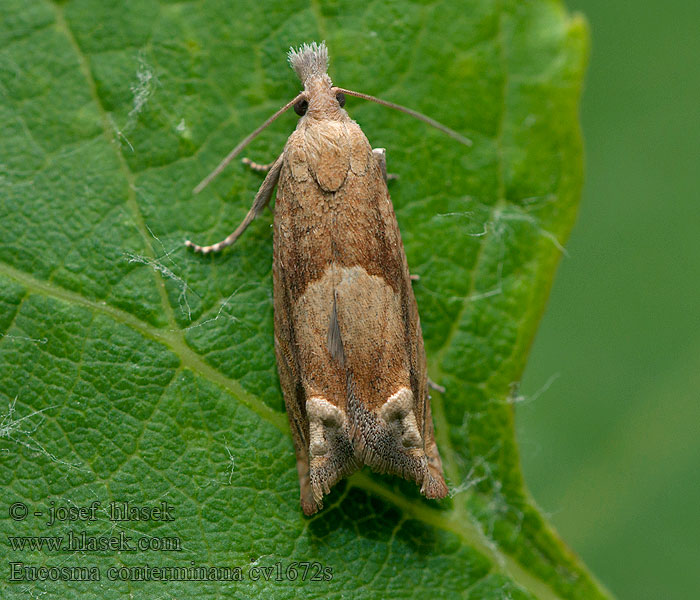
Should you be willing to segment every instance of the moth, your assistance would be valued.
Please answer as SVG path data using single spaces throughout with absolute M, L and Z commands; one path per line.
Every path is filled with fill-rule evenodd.
M 302 511 L 308 516 L 323 507 L 323 498 L 337 482 L 365 465 L 378 472 L 394 474 L 415 482 L 427 498 L 440 499 L 448 494 L 432 421 L 425 352 L 417 306 L 398 225 L 388 191 L 384 149 L 373 149 L 357 123 L 344 110 L 345 94 L 372 100 L 418 117 L 466 144 L 470 141 L 422 114 L 364 94 L 334 86 L 328 74 L 328 54 L 325 44 L 310 43 L 288 53 L 289 61 L 305 89 L 239 144 L 196 189 L 198 193 L 256 136 L 291 105 L 300 118 L 281 155 L 267 168 L 251 163 L 254 168 L 267 169 L 267 174 L 244 221 L 224 241 L 205 247 L 186 242 L 194 251 L 206 254 L 233 244 L 268 203 L 275 187 L 273 254 L 274 343 L 279 376 L 296 453 Z

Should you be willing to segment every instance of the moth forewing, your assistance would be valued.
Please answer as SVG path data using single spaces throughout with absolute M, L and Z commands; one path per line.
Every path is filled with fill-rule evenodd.
M 289 61 L 304 85 L 304 91 L 295 99 L 294 108 L 301 116 L 282 153 L 269 172 L 245 221 L 225 241 L 210 247 L 191 246 L 198 252 L 216 251 L 233 242 L 269 200 L 274 184 L 278 184 L 274 213 L 273 270 L 275 349 L 280 380 L 296 452 L 303 512 L 310 516 L 322 507 L 322 498 L 338 480 L 367 464 L 375 471 L 395 474 L 416 482 L 427 498 L 443 498 L 448 492 L 433 431 L 424 348 L 417 308 L 400 233 L 387 188 L 383 151 L 374 152 L 362 130 L 343 110 L 344 96 L 334 87 L 327 73 L 328 59 L 325 44 L 310 44 L 289 52 Z

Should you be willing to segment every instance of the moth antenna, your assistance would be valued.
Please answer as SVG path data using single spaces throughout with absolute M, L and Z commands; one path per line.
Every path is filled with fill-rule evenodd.
M 219 175 L 228 164 L 256 137 L 267 127 L 305 95 L 304 91 L 297 96 L 277 111 L 229 152 L 229 154 L 220 162 L 218 166 L 205 177 L 193 190 L 195 194 L 203 190 L 215 177 Z
M 366 94 L 334 86 L 333 89 L 334 93 L 342 93 L 363 99 L 372 101 L 381 105 L 403 112 L 412 116 L 417 119 L 422 121 L 446 134 L 452 138 L 467 146 L 472 146 L 472 141 L 446 126 L 435 120 L 419 112 L 409 108 Z

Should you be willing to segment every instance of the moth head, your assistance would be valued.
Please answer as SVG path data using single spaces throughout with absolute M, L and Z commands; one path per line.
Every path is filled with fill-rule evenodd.
M 290 48 L 288 55 L 290 64 L 304 85 L 303 95 L 294 104 L 294 110 L 300 116 L 307 116 L 319 119 L 343 119 L 348 117 L 343 109 L 345 102 L 345 95 L 332 86 L 332 82 L 328 74 L 328 52 L 324 41 L 319 44 L 313 42 L 309 44 L 304 44 L 297 50 Z
M 292 106 L 301 117 L 300 123 L 306 118 L 350 121 L 349 117 L 343 108 L 345 103 L 345 95 L 366 99 L 406 113 L 431 125 L 464 144 L 470 147 L 471 141 L 440 123 L 416 111 L 360 92 L 333 86 L 328 73 L 328 51 L 324 42 L 318 44 L 313 42 L 309 44 L 304 44 L 297 50 L 290 48 L 288 55 L 289 62 L 304 85 L 303 91 L 277 111 L 242 141 L 221 161 L 217 167 L 194 188 L 194 192 L 198 193 L 203 189 L 254 139 L 267 127 Z

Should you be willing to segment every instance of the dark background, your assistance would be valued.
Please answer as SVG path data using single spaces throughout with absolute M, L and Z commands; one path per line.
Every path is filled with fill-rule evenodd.
M 563 258 L 523 382 L 524 401 L 517 406 L 518 432 L 527 485 L 564 539 L 619 599 L 687 599 L 700 597 L 700 235 L 700 5 L 697 1 L 641 2 L 611 2 L 607 0 L 567 0 L 568 9 L 584 13 L 590 25 L 592 50 L 583 101 L 582 118 L 586 149 L 586 181 L 579 219 L 568 245 L 569 256 Z

